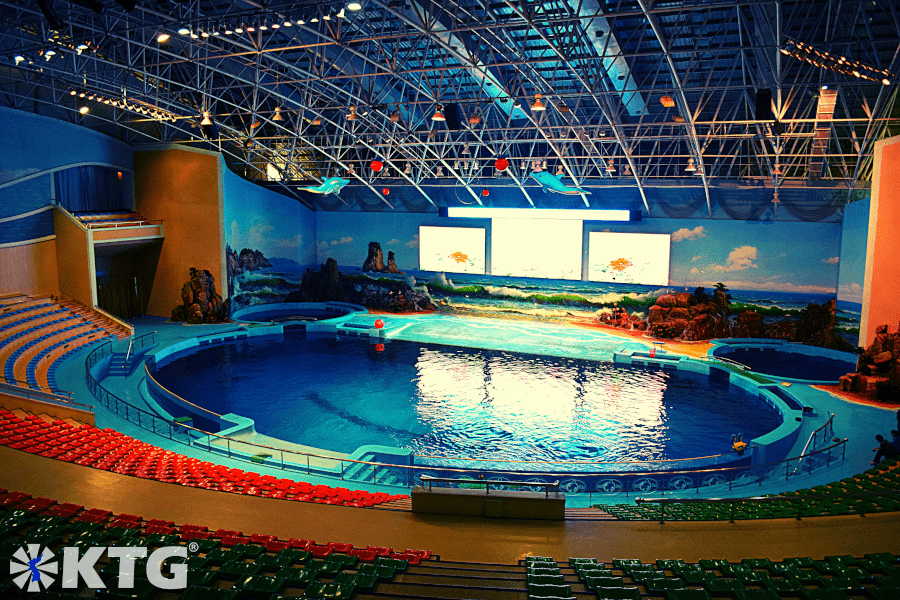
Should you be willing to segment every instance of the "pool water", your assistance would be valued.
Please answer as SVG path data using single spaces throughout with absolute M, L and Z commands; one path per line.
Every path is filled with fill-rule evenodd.
M 740 432 L 748 440 L 777 428 L 781 422 L 781 415 L 738 387 L 712 383 L 706 375 L 616 366 L 612 363 L 399 341 L 376 345 L 360 338 L 296 334 L 291 337 L 269 337 L 203 348 L 161 366 L 155 375 L 160 384 L 182 397 L 219 414 L 236 413 L 255 420 L 257 432 L 291 442 L 347 453 L 369 444 L 409 448 L 421 455 L 537 461 L 604 461 L 673 459 L 720 454 L 731 451 L 731 435 Z
M 811 381 L 832 381 L 837 382 L 840 377 L 856 370 L 856 357 L 848 354 L 848 359 L 844 360 L 823 356 L 811 355 L 770 348 L 724 348 L 717 349 L 714 355 L 736 361 L 759 373 L 786 378 Z

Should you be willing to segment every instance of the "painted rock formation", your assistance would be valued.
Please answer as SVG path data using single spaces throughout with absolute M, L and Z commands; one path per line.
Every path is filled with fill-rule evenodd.
M 731 325 L 729 318 L 728 298 L 726 292 L 718 291 L 710 298 L 701 291 L 700 295 L 683 292 L 660 296 L 655 305 L 650 307 L 648 318 L 649 328 L 657 338 L 679 338 L 691 341 L 730 336 Z
M 362 267 L 362 271 L 403 274 L 397 267 L 394 258 L 394 253 L 389 250 L 388 257 L 388 263 L 385 267 L 383 256 L 383 252 L 379 242 L 370 241 L 368 245 L 368 255 Z
M 374 280 L 364 276 L 346 276 L 340 273 L 335 259 L 329 258 L 319 272 L 309 272 L 304 275 L 299 292 L 293 292 L 287 296 L 285 302 L 313 302 L 336 301 L 355 303 L 374 310 L 402 313 L 409 312 L 431 311 L 436 308 L 426 292 L 411 288 L 406 282 L 396 281 Z
M 172 311 L 171 320 L 180 322 L 185 321 L 194 324 L 223 322 L 226 318 L 226 311 L 221 297 L 216 291 L 214 278 L 208 270 L 198 270 L 192 267 L 190 271 L 190 280 L 184 284 L 181 292 L 182 304 L 175 307 Z
M 900 396 L 900 331 L 890 334 L 887 325 L 881 325 L 876 330 L 876 337 L 873 342 L 858 359 L 856 372 L 841 377 L 839 385 L 842 390 L 859 392 L 873 399 L 896 401 Z

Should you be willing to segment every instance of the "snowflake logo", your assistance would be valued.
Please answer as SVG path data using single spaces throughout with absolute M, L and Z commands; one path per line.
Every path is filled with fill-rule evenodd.
M 48 548 L 44 547 L 42 552 L 40 544 L 27 544 L 15 552 L 10 563 L 10 575 L 20 574 L 14 578 L 14 583 L 20 588 L 30 593 L 41 591 L 41 585 L 45 589 L 53 583 L 55 579 L 50 575 L 56 575 L 58 571 L 57 561 L 51 561 L 55 556 Z

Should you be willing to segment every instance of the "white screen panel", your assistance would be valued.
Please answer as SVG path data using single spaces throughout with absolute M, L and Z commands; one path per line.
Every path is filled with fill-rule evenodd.
M 588 280 L 595 281 L 667 286 L 669 282 L 669 271 L 671 236 L 667 234 L 645 234 L 631 233 L 589 232 L 589 245 Z
M 581 275 L 583 222 L 578 220 L 506 219 L 492 219 L 491 271 L 493 275 L 504 276 L 515 276 L 556 279 L 580 279 Z
M 419 226 L 419 269 L 428 271 L 485 274 L 485 252 L 486 230 L 481 228 L 441 227 Z

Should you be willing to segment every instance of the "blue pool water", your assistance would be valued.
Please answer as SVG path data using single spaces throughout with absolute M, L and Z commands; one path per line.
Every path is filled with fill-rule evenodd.
M 797 352 L 791 352 L 787 349 L 726 347 L 716 348 L 715 356 L 731 359 L 749 367 L 759 373 L 780 377 L 811 381 L 832 381 L 837 382 L 840 377 L 856 370 L 856 356 L 848 354 L 846 361 L 826 356 L 809 355 Z
M 220 414 L 234 413 L 255 419 L 257 432 L 296 443 L 347 453 L 368 444 L 409 448 L 422 455 L 538 461 L 603 461 L 677 459 L 730 452 L 732 434 L 742 432 L 748 440 L 775 429 L 782 422 L 779 414 L 738 387 L 712 383 L 707 376 L 692 373 L 618 367 L 610 363 L 391 340 L 381 349 L 367 339 L 297 334 L 290 337 L 268 337 L 208 347 L 178 358 L 160 367 L 155 377 L 166 388 L 192 402 Z

